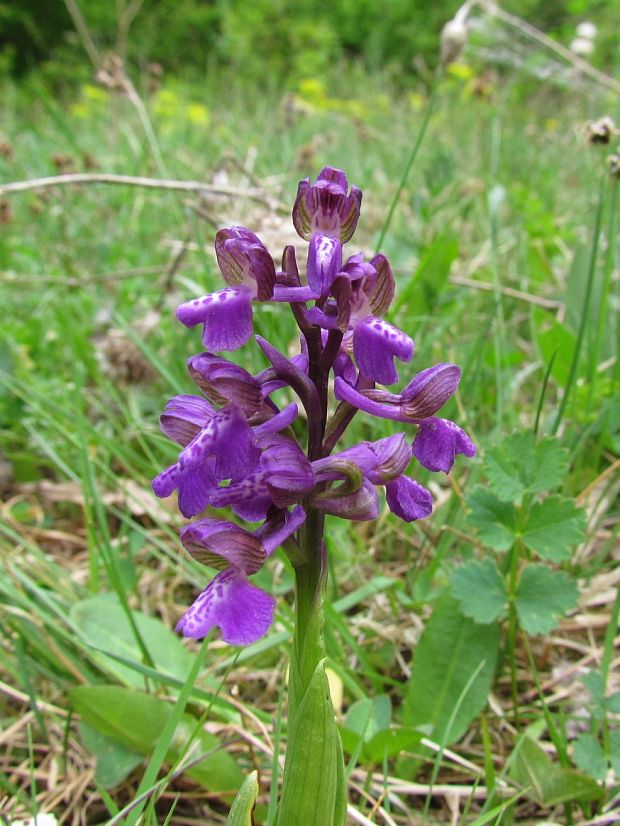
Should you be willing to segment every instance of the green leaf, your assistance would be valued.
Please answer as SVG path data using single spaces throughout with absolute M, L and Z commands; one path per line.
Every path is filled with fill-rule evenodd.
M 143 658 L 127 617 L 116 596 L 112 594 L 100 594 L 77 603 L 71 610 L 71 619 L 87 643 L 99 649 L 123 656 L 138 663 L 143 663 Z M 159 620 L 136 611 L 132 611 L 133 618 L 157 669 L 165 674 L 184 680 L 194 661 L 194 657 L 184 646 L 179 637 Z M 96 656 L 101 661 L 107 671 L 129 686 L 139 688 L 144 686 L 144 678 L 136 670 L 98 652 Z
M 543 363 L 547 365 L 555 353 L 555 356 L 551 370 L 551 377 L 560 386 L 565 387 L 570 373 L 571 364 L 576 345 L 576 337 L 574 333 L 561 323 L 554 321 L 547 327 L 549 315 L 546 311 L 541 311 L 534 314 L 539 318 L 535 328 L 536 339 L 541 355 Z
M 501 551 L 507 550 L 514 542 L 516 531 L 516 511 L 512 504 L 503 502 L 487 489 L 480 486 L 475 488 L 466 502 L 472 511 L 469 520 L 476 528 L 481 542 L 494 550 Z
M 306 826 L 323 826 L 327 824 L 335 826 L 346 826 L 346 795 L 341 740 L 336 726 L 323 659 L 317 666 L 289 724 L 289 731 L 281 797 L 277 818 L 277 825 L 302 824 Z
M 589 733 L 582 733 L 575 740 L 573 744 L 573 759 L 576 766 L 588 775 L 596 780 L 603 781 L 607 773 L 607 760 L 603 749 L 597 737 Z
M 493 559 L 488 558 L 481 561 L 471 561 L 464 564 L 454 570 L 451 577 L 452 591 L 453 596 L 458 600 L 461 611 L 476 622 L 485 624 L 492 623 L 500 617 L 507 607 L 508 599 L 503 579 Z
M 587 802 L 596 800 L 604 795 L 604 790 L 591 778 L 571 769 L 555 765 L 541 747 L 526 735 L 519 744 L 513 757 L 511 775 L 516 782 L 529 789 L 529 794 L 541 805 L 549 806 L 571 801 Z
M 80 737 L 85 747 L 96 759 L 95 780 L 106 789 L 111 789 L 117 786 L 130 774 L 133 769 L 144 761 L 144 755 L 128 749 L 115 740 L 104 735 L 84 722 L 80 722 L 79 727 Z
M 154 749 L 172 711 L 172 705 L 164 700 L 145 693 L 114 685 L 78 686 L 69 692 L 70 700 L 84 722 L 107 737 L 116 741 L 129 750 L 142 754 L 150 754 Z M 215 791 L 230 791 L 238 788 L 242 780 L 241 772 L 232 757 L 222 750 L 217 750 L 202 762 L 188 770 L 187 774 L 203 785 Z M 173 763 L 184 753 L 185 745 L 197 722 L 191 715 L 184 715 L 177 729 L 166 758 L 166 762 Z M 219 748 L 220 742 L 216 737 L 201 730 L 195 757 Z
M 527 491 L 536 492 L 551 490 L 560 486 L 564 480 L 568 463 L 568 454 L 555 437 L 545 437 L 537 443 L 535 436 L 531 431 L 512 434 L 488 452 L 486 458 L 486 466 L 490 490 L 502 500 L 519 504 Z
M 363 738 L 366 743 L 378 732 L 389 727 L 391 720 L 391 703 L 388 695 L 383 694 L 372 698 L 366 698 L 353 703 L 346 715 L 344 724 L 345 728 Z
M 227 826 L 253 826 L 253 812 L 254 812 L 259 789 L 257 777 L 259 773 L 255 770 L 250 773 L 244 781 L 235 798 L 231 807 L 227 820 Z
M 444 745 L 458 741 L 485 705 L 493 679 L 499 644 L 499 628 L 498 624 L 480 625 L 463 615 L 453 599 L 445 597 L 438 602 L 415 649 L 411 678 L 404 698 L 403 717 L 405 724 L 412 727 L 431 726 L 433 739 Z M 483 661 L 484 664 L 463 697 L 463 691 Z
M 551 570 L 544 564 L 536 563 L 528 566 L 524 569 L 517 587 L 516 596 L 516 607 L 521 625 L 528 634 L 546 634 L 557 625 L 558 619 L 577 604 L 578 590 L 574 581 L 564 572 Z
M 610 760 L 613 771 L 615 775 L 616 779 L 620 780 L 620 730 L 614 730 L 609 732 L 608 736 L 609 740 Z
M 586 526 L 585 515 L 583 511 L 575 506 L 573 501 L 556 496 L 550 496 L 543 501 L 534 503 L 531 508 L 522 536 L 525 545 L 544 559 L 559 562 L 570 558 L 572 547 L 584 539 Z
M 409 750 L 419 745 L 423 735 L 411 727 L 390 727 L 377 732 L 368 743 L 363 744 L 362 756 L 365 761 L 377 764 L 381 764 L 386 757 L 394 757 L 404 750 Z

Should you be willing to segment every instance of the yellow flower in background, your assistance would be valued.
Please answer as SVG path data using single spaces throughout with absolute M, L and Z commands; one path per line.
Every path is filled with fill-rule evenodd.
M 103 88 L 89 84 L 84 84 L 81 88 L 81 93 L 83 98 L 88 101 L 92 101 L 94 103 L 104 103 L 108 101 L 109 97 L 109 92 Z
M 194 125 L 205 126 L 210 122 L 210 114 L 208 109 L 204 104 L 193 102 L 186 105 L 186 115 L 189 122 Z

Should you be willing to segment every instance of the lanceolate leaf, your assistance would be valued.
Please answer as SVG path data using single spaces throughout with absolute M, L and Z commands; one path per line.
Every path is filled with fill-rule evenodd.
M 538 554 L 541 558 L 558 562 L 569 558 L 571 554 L 571 549 L 584 538 L 586 525 L 584 512 L 576 507 L 572 501 L 556 496 L 551 496 L 541 502 L 534 503 L 529 513 L 527 523 L 523 531 L 523 542 L 531 550 Z
M 253 826 L 254 821 L 253 814 L 259 789 L 257 777 L 259 773 L 255 770 L 248 775 L 238 792 L 232 805 L 227 820 L 227 826 Z
M 411 677 L 403 707 L 404 724 L 414 727 L 431 726 L 433 739 L 445 745 L 459 740 L 485 705 L 493 678 L 499 643 L 499 628 L 498 624 L 480 625 L 463 615 L 453 599 L 445 597 L 437 605 L 415 650 Z M 467 691 L 463 693 L 475 672 L 478 672 Z
M 495 550 L 502 551 L 507 550 L 514 542 L 516 531 L 516 511 L 512 504 L 500 501 L 493 493 L 482 486 L 474 489 L 468 500 L 468 504 L 471 509 L 470 522 L 477 528 L 478 536 L 483 543 Z
M 458 600 L 461 611 L 476 622 L 486 624 L 499 619 L 507 607 L 508 599 L 503 579 L 493 559 L 488 558 L 481 561 L 470 561 L 459 567 L 453 573 L 451 579 L 453 596 Z
M 564 572 L 550 570 L 545 564 L 535 563 L 526 567 L 521 575 L 516 594 L 516 607 L 521 625 L 528 634 L 546 634 L 557 625 L 559 618 L 576 605 L 579 592 L 574 581 Z

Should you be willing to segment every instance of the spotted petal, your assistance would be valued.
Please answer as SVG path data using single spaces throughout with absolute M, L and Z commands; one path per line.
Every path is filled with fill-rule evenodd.
M 273 621 L 275 606 L 275 599 L 249 582 L 243 572 L 231 567 L 217 575 L 195 601 L 177 625 L 177 631 L 182 632 L 184 636 L 199 639 L 205 637 L 213 627 L 217 626 L 221 629 L 222 639 L 227 643 L 233 645 L 247 645 L 261 638 L 267 632 Z
M 468 457 L 475 456 L 476 448 L 465 432 L 454 423 L 449 420 L 432 417 L 420 423 L 420 427 L 413 444 L 413 454 L 423 466 L 432 471 L 441 471 L 448 473 L 452 467 L 457 454 L 462 454 Z
M 338 239 L 324 235 L 314 234 L 311 239 L 308 253 L 307 274 L 308 284 L 317 296 L 327 295 L 332 284 L 342 265 L 342 245 Z
M 177 317 L 186 327 L 193 327 L 200 323 L 204 323 L 202 340 L 206 349 L 212 351 L 232 351 L 238 349 L 248 341 L 252 334 L 252 291 L 247 287 L 242 286 L 235 288 L 227 288 L 215 293 L 209 294 L 181 305 L 177 311 Z
M 386 321 L 371 316 L 356 325 L 353 336 L 353 347 L 355 359 L 362 374 L 367 378 L 381 384 L 393 384 L 399 379 L 394 363 L 394 357 L 406 362 L 412 358 L 414 345 L 411 338 Z

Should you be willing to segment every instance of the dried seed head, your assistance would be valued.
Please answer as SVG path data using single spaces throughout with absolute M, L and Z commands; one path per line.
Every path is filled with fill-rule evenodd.
M 588 122 L 586 129 L 588 139 L 591 144 L 608 144 L 613 136 L 619 133 L 611 116 L 603 116 L 597 120 Z
M 440 60 L 443 65 L 448 65 L 456 61 L 460 56 L 466 44 L 468 31 L 465 23 L 461 20 L 457 18 L 453 18 L 446 23 L 443 28 L 441 34 Z

